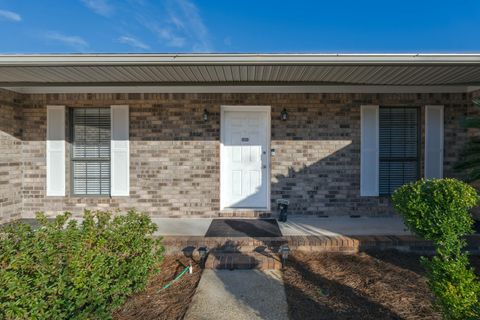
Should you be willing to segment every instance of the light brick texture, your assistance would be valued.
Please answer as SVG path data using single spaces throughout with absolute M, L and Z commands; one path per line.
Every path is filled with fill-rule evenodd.
M 13 93 L 4 91 L 0 91 L 0 224 L 6 222 L 20 218 L 22 213 L 22 163 L 21 158 L 22 144 L 21 137 L 22 133 L 21 116 L 21 107 L 17 105 L 19 96 Z
M 422 108 L 422 132 L 423 128 L 423 106 L 430 104 L 445 104 L 445 150 L 444 167 L 446 176 L 455 176 L 452 166 L 456 161 L 467 136 L 467 132 L 460 127 L 460 121 L 471 109 L 471 94 L 436 94 L 64 94 L 24 95 L 14 108 L 2 102 L 0 113 L 17 121 L 2 121 L 2 144 L 9 143 L 17 153 L 1 163 L 0 179 L 4 178 L 1 172 L 11 165 L 18 170 L 6 179 L 18 192 L 1 191 L 6 203 L 13 203 L 1 211 L 1 216 L 12 216 L 22 211 L 24 217 L 32 217 L 37 210 L 53 214 L 67 210 L 79 214 L 84 209 L 115 209 L 126 210 L 132 208 L 147 212 L 153 217 L 219 217 L 220 193 L 220 105 L 268 105 L 272 108 L 271 131 L 271 147 L 277 151 L 271 159 L 271 190 L 272 212 L 276 212 L 275 199 L 284 198 L 290 199 L 289 213 L 315 215 L 392 215 L 392 209 L 387 197 L 360 197 L 360 104 L 376 104 L 386 106 L 414 106 Z M 46 105 L 65 105 L 70 108 L 81 107 L 108 107 L 115 104 L 126 104 L 130 106 L 130 197 L 45 197 L 45 172 Z M 70 142 L 67 140 L 67 194 L 70 194 L 69 158 Z M 282 122 L 279 115 L 284 108 L 288 111 L 288 120 Z M 202 115 L 205 108 L 210 114 L 208 121 L 204 121 Z M 16 203 L 21 195 L 23 199 L 21 208 Z M 234 212 L 227 212 L 222 216 L 235 216 Z M 423 138 L 421 152 L 423 160 Z

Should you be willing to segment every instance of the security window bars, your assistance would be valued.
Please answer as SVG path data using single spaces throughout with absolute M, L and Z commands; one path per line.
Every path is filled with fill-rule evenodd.
M 380 165 L 379 172 L 380 176 L 379 187 L 379 191 L 380 195 L 390 195 L 399 187 L 404 184 L 419 179 L 419 108 L 395 107 L 380 107 L 379 112 L 379 147 Z
M 72 136 L 73 140 L 72 157 L 72 173 L 73 179 L 72 184 L 73 194 L 81 196 L 89 195 L 106 196 L 110 195 L 110 151 L 111 137 L 110 108 L 76 108 L 72 110 Z

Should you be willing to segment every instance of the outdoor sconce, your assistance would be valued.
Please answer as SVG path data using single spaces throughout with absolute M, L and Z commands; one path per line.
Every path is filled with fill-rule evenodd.
M 288 118 L 288 114 L 285 108 L 284 108 L 281 113 L 281 119 L 282 121 L 286 121 Z
M 189 259 L 191 259 L 194 251 L 195 249 L 196 248 L 192 246 L 188 246 L 184 248 L 183 247 L 182 251 L 185 257 Z
M 200 262 L 201 268 L 205 268 L 206 257 L 207 257 L 208 252 L 208 248 L 204 246 L 203 247 L 199 247 L 197 250 L 199 254 L 200 258 Z
M 203 120 L 206 121 L 208 120 L 209 116 L 209 112 L 205 109 L 204 108 L 203 115 Z
M 290 249 L 289 249 L 288 245 L 283 245 L 279 248 L 279 252 L 281 256 L 282 262 L 282 268 L 284 268 L 286 264 L 286 260 L 288 259 Z
M 195 249 L 196 248 L 192 246 L 188 246 L 184 248 L 183 247 L 182 251 L 185 257 L 189 259 L 189 264 L 188 268 L 189 274 L 192 274 L 193 272 L 192 259 L 193 253 Z

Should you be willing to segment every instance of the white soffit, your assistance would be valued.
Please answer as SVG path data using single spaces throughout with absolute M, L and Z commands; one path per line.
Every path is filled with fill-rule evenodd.
M 480 54 L 175 54 L 74 54 L 70 55 L 0 55 L 0 87 L 20 92 L 31 93 L 66 92 L 168 92 L 230 92 L 259 92 L 260 88 L 270 92 L 342 92 L 465 92 L 480 84 Z

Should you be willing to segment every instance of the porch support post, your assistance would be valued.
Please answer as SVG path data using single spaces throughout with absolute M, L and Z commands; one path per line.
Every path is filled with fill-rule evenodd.
M 360 182 L 360 192 L 361 196 L 379 196 L 379 105 L 361 105 L 361 159 Z
M 425 168 L 424 173 L 425 179 L 443 178 L 443 169 L 444 147 L 444 105 L 427 105 L 425 108 Z

